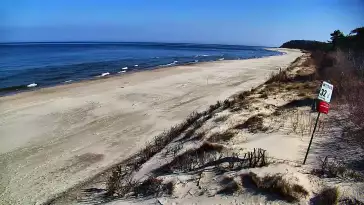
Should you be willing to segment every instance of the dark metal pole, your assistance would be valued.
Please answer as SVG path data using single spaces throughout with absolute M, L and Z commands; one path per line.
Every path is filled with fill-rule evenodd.
M 309 145 L 307 149 L 305 157 L 303 162 L 303 166 L 306 162 L 306 160 L 310 149 L 310 145 L 311 146 L 315 131 L 316 131 L 316 129 L 320 115 L 320 112 L 318 112 L 318 114 L 315 125 L 312 135 L 310 140 Z

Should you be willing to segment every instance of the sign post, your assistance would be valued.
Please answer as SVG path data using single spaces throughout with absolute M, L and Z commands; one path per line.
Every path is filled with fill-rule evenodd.
M 318 104 L 318 113 L 313 131 L 306 153 L 303 163 L 304 165 L 306 162 L 307 158 L 312 142 L 316 129 L 319 120 L 320 114 L 321 113 L 328 114 L 329 109 L 329 105 L 331 98 L 333 89 L 333 85 L 324 81 L 322 85 L 318 96 L 318 100 L 320 100 Z

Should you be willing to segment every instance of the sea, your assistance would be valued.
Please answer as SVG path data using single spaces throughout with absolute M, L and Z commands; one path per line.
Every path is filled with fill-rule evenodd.
M 129 42 L 112 43 L 84 42 L 64 42 L 60 43 L 0 43 L 0 96 L 12 94 L 19 92 L 85 80 L 99 78 L 103 78 L 115 75 L 126 75 L 127 73 L 161 68 L 166 66 L 173 70 L 173 66 L 192 64 L 203 62 L 227 60 L 234 60 L 265 57 L 267 56 L 282 55 L 282 53 L 274 51 L 266 50 L 262 47 L 253 46 L 231 45 L 201 44 L 173 43 L 151 43 Z

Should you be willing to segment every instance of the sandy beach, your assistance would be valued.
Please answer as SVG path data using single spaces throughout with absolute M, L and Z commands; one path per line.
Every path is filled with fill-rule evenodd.
M 5 204 L 29 204 L 42 203 L 79 183 L 88 179 L 129 156 L 158 134 L 183 120 L 193 111 L 205 109 L 218 100 L 223 100 L 240 91 L 248 90 L 264 82 L 271 73 L 278 71 L 280 67 L 286 67 L 303 53 L 297 50 L 276 49 L 286 53 L 285 55 L 254 59 L 210 62 L 185 66 L 179 66 L 134 73 L 107 78 L 41 89 L 0 98 L 0 197 Z

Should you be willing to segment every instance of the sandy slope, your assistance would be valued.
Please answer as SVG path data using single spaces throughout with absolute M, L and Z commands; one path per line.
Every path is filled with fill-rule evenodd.
M 184 119 L 188 114 L 195 110 L 200 110 L 217 101 L 225 99 L 238 91 L 247 90 L 262 83 L 271 72 L 288 65 L 296 58 L 303 54 L 298 51 L 286 50 L 287 55 L 248 60 L 215 62 L 169 68 L 130 74 L 123 76 L 84 82 L 44 89 L 0 98 L 0 195 L 1 203 L 8 204 L 28 204 L 41 203 L 117 162 L 121 161 L 144 145 L 145 141 Z

